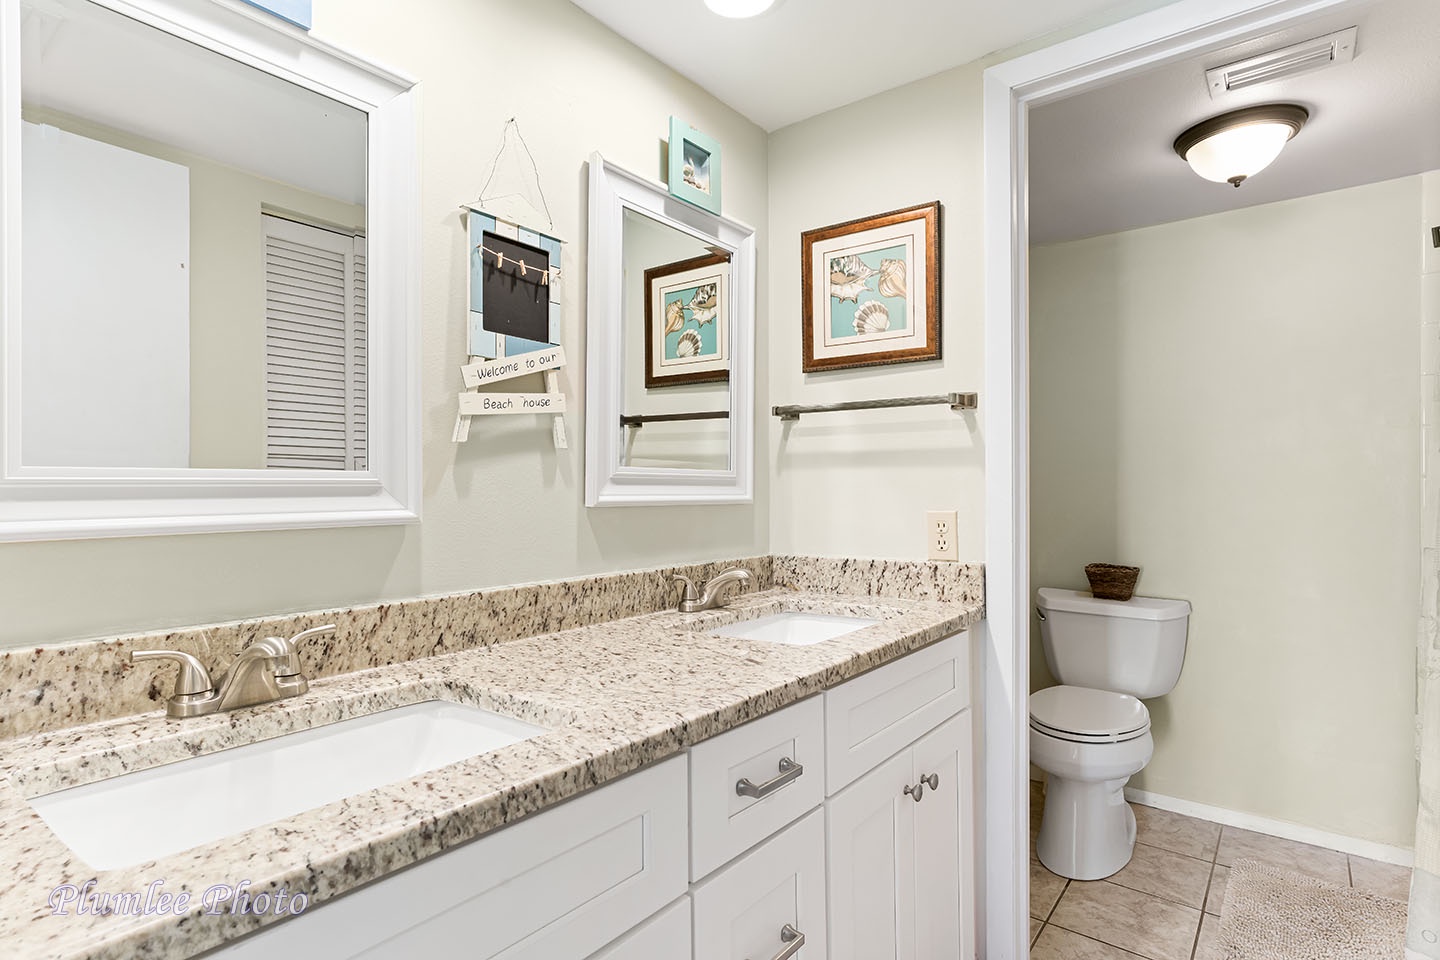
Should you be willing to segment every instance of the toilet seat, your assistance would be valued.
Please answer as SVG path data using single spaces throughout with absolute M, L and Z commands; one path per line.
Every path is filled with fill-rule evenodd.
M 1148 711 L 1138 699 L 1127 694 L 1076 686 L 1060 685 L 1033 693 L 1030 698 L 1030 727 L 1035 732 L 1064 741 L 1076 743 L 1120 743 L 1137 739 L 1149 733 L 1150 721 Z

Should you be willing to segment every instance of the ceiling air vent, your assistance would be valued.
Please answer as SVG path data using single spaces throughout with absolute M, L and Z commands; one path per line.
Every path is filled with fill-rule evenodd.
M 1206 75 L 1207 87 L 1212 100 L 1226 93 L 1294 76 L 1333 65 L 1350 62 L 1354 57 L 1357 28 L 1353 27 L 1207 70 Z

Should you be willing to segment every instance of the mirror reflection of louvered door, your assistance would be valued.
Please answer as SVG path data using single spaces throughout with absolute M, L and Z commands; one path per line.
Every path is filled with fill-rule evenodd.
M 266 433 L 266 466 L 272 468 L 367 470 L 367 337 L 364 239 L 265 214 L 263 219 L 265 275 Z

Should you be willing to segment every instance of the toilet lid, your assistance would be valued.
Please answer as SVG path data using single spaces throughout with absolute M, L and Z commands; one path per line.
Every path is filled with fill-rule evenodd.
M 1075 686 L 1060 685 L 1039 691 L 1031 695 L 1029 703 L 1031 726 L 1042 732 L 1064 739 L 1085 742 L 1114 742 L 1137 738 L 1149 729 L 1150 720 L 1147 709 L 1138 699 L 1127 694 Z

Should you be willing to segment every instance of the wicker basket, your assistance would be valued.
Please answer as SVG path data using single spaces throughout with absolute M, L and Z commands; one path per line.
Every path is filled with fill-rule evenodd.
M 1101 563 L 1090 563 L 1084 567 L 1094 598 L 1127 601 L 1132 598 L 1140 571 L 1138 567 Z

